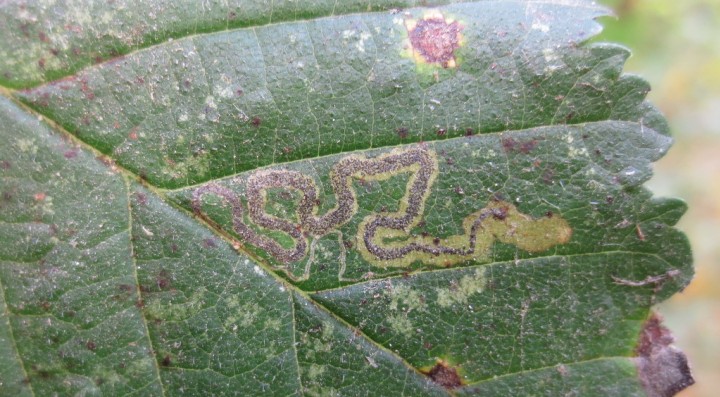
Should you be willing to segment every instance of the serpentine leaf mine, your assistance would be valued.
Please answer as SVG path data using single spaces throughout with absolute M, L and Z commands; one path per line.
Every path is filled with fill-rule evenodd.
M 400 174 L 411 174 L 397 212 L 374 213 L 365 217 L 359 225 L 356 238 L 358 250 L 366 261 L 378 267 L 407 267 L 416 262 L 436 266 L 450 266 L 464 261 L 485 259 L 495 241 L 514 245 L 527 252 L 540 252 L 569 241 L 572 233 L 570 226 L 561 216 L 555 214 L 535 219 L 518 211 L 513 204 L 499 200 L 492 200 L 485 206 L 463 219 L 463 234 L 442 238 L 426 235 L 411 235 L 410 230 L 422 221 L 425 203 L 438 174 L 438 164 L 436 154 L 422 145 L 404 150 L 397 150 L 372 158 L 355 155 L 344 157 L 333 166 L 330 172 L 330 179 L 335 198 L 335 206 L 323 214 L 319 214 L 321 195 L 314 179 L 297 171 L 282 169 L 259 170 L 250 175 L 246 182 L 247 211 L 236 192 L 226 187 L 211 183 L 194 190 L 192 194 L 192 208 L 203 216 L 202 201 L 205 195 L 216 195 L 231 208 L 233 231 L 246 242 L 265 251 L 281 264 L 287 264 L 303 260 L 312 249 L 309 238 L 315 239 L 329 234 L 348 222 L 358 211 L 358 199 L 352 180 L 383 181 Z M 266 212 L 267 192 L 271 189 L 285 189 L 299 194 L 299 202 L 292 217 L 280 217 Z M 257 230 L 282 233 L 293 241 L 290 247 L 274 238 Z M 246 219 L 258 228 L 250 227 Z

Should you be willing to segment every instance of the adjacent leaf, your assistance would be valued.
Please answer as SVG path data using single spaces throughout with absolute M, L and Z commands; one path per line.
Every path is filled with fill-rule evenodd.
M 392 9 L 409 4 L 302 3 L 216 5 L 175 3 L 3 5 L 7 22 L 0 29 L 4 76 L 1 104 L 0 247 L 0 394 L 283 395 L 671 395 L 692 383 L 684 355 L 671 346 L 671 336 L 650 313 L 651 306 L 684 288 L 693 274 L 687 239 L 673 227 L 686 208 L 679 200 L 655 199 L 640 185 L 651 176 L 651 165 L 671 144 L 664 118 L 643 100 L 649 88 L 641 79 L 620 74 L 627 50 L 608 44 L 581 44 L 600 29 L 593 19 L 606 12 L 589 1 L 533 2 L 500 1 L 457 4 L 431 8 Z

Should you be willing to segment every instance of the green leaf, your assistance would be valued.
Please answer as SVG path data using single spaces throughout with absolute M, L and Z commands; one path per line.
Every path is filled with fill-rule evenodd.
M 0 26 L 0 139 L 0 395 L 450 395 L 671 395 L 692 383 L 684 355 L 669 344 L 671 337 L 650 308 L 685 287 L 693 275 L 689 242 L 673 227 L 686 208 L 679 200 L 654 198 L 642 185 L 651 175 L 651 166 L 672 144 L 664 118 L 644 99 L 650 87 L 640 78 L 620 74 L 629 51 L 611 44 L 583 44 L 601 29 L 594 20 L 607 11 L 588 1 L 482 1 L 414 8 L 414 2 L 242 2 L 235 4 L 142 2 L 138 3 L 48 2 L 0 7 L 5 23 Z

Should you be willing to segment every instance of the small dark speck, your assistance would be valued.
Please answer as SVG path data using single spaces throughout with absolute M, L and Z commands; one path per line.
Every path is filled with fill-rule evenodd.
M 408 129 L 405 127 L 400 127 L 396 129 L 396 133 L 397 133 L 400 139 L 404 139 L 408 137 Z
M 216 242 L 211 238 L 207 238 L 203 240 L 203 246 L 206 248 L 216 248 L 217 246 Z
M 147 203 L 147 197 L 144 193 L 138 192 L 135 195 L 136 200 L 138 205 L 145 206 Z

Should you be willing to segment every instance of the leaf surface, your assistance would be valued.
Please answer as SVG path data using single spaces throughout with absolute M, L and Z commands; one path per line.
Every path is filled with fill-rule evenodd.
M 146 3 L 2 5 L 7 21 L 0 29 L 4 93 L 0 101 L 0 240 L 0 394 L 219 395 L 659 395 L 673 393 L 692 382 L 683 355 L 670 352 L 669 342 L 648 328 L 650 307 L 684 288 L 692 276 L 691 255 L 686 238 L 673 227 L 686 208 L 679 200 L 654 198 L 641 186 L 671 143 L 664 118 L 643 100 L 649 88 L 640 78 L 620 74 L 629 52 L 611 44 L 583 44 L 600 29 L 594 20 L 606 10 L 585 1 L 486 1 L 413 8 L 414 4 L 343 2 L 341 7 L 320 1 L 301 6 L 293 2 L 273 4 Z M 681 373 L 648 389 L 647 369 Z

